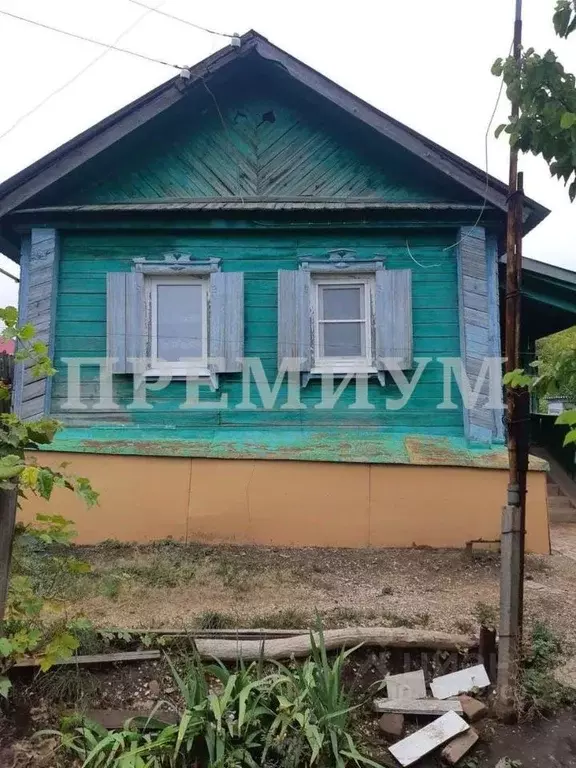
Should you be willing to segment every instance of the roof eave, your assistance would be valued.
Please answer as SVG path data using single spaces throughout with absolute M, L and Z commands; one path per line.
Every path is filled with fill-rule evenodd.
M 375 130 L 378 134 L 397 143 L 455 181 L 503 211 L 507 208 L 507 188 L 505 184 L 385 114 L 271 43 L 252 29 L 242 37 L 240 48 L 227 46 L 191 68 L 189 80 L 176 76 L 98 123 L 9 179 L 0 185 L 0 218 L 37 194 L 177 102 L 196 84 L 214 76 L 218 70 L 253 51 L 266 61 L 274 62 L 298 82 Z M 533 200 L 525 198 L 528 215 L 525 224 L 526 232 L 541 222 L 550 211 Z

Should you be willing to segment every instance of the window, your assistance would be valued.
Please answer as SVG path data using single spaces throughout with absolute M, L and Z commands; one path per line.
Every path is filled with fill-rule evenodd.
M 205 373 L 207 368 L 208 348 L 207 316 L 208 298 L 208 279 L 184 276 L 147 276 L 145 284 L 147 293 L 149 348 L 150 367 L 152 371 L 178 373 Z
M 373 364 L 374 355 L 372 310 L 373 302 L 374 281 L 372 277 L 330 276 L 315 279 L 313 283 L 313 302 L 314 370 L 341 373 L 353 372 L 358 373 L 375 371 Z

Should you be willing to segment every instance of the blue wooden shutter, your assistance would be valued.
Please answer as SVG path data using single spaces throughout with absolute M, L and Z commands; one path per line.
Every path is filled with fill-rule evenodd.
M 491 334 L 495 325 L 498 329 L 497 288 L 491 288 L 495 294 L 492 318 L 490 315 L 489 278 L 496 279 L 493 272 L 489 275 L 487 265 L 486 236 L 484 227 L 466 227 L 459 230 L 458 237 L 459 244 L 457 251 L 458 260 L 460 343 L 462 361 L 471 385 L 475 390 L 483 358 L 493 357 L 495 347 Z M 494 410 L 486 407 L 490 391 L 488 378 L 482 385 L 479 397 L 474 408 L 463 408 L 465 435 L 469 441 L 490 444 L 496 430 Z M 501 418 L 501 410 L 496 412 Z
M 380 371 L 393 368 L 405 370 L 413 367 L 413 330 L 412 307 L 412 270 L 383 270 L 376 270 L 375 320 L 376 330 L 376 366 Z
M 309 371 L 311 367 L 311 322 L 310 299 L 310 274 L 304 270 L 279 270 L 278 275 L 278 365 L 280 366 L 283 360 L 289 358 L 301 358 L 296 370 Z
M 139 272 L 114 272 L 107 274 L 107 357 L 116 359 L 112 366 L 113 373 L 133 373 L 133 365 L 128 361 L 135 358 L 140 359 L 144 358 L 146 346 L 145 315 L 145 303 L 143 279 L 143 274 Z
M 242 359 L 244 355 L 244 274 L 240 272 L 213 272 L 210 276 L 210 312 L 209 335 L 209 357 L 217 359 L 218 363 L 212 363 L 215 371 L 222 373 L 240 372 L 242 368 Z
M 21 279 L 19 297 L 19 324 L 30 323 L 35 327 L 38 341 L 44 341 L 48 346 L 49 356 L 53 358 L 53 344 L 59 246 L 59 239 L 57 230 L 47 229 L 32 229 L 29 238 L 24 237 L 22 241 L 21 258 Z M 50 411 L 51 377 L 36 377 L 33 372 L 33 362 L 25 362 L 16 366 L 14 386 L 14 409 L 23 420 L 33 420 L 41 418 Z

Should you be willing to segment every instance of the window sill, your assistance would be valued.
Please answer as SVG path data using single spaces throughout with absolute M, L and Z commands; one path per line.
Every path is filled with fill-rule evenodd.
M 206 379 L 212 379 L 214 375 L 208 368 L 185 369 L 181 368 L 160 368 L 156 369 L 148 369 L 142 373 L 145 378 L 164 378 L 201 380 Z
M 378 371 L 374 366 L 352 365 L 348 366 L 342 365 L 335 365 L 333 366 L 315 366 L 310 371 L 310 375 L 316 376 L 328 374 L 337 375 L 377 375 Z

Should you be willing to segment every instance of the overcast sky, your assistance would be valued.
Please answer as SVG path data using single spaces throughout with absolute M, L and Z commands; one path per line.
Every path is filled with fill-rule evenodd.
M 355 0 L 351 4 L 306 0 L 279 3 L 268 0 L 215 0 L 199 3 L 187 0 L 143 0 L 147 3 L 217 31 L 242 33 L 251 28 L 370 103 L 480 167 L 484 167 L 484 134 L 496 101 L 499 83 L 489 72 L 495 58 L 508 53 L 513 31 L 514 0 L 403 0 Z M 97 121 L 174 75 L 175 70 L 110 50 L 85 73 L 0 140 L 0 180 L 4 180 Z M 150 12 L 127 0 L 0 0 L 0 9 L 111 43 L 130 26 L 134 26 L 117 44 L 179 65 L 193 65 L 226 44 L 226 40 Z M 0 134 L 99 55 L 104 49 L 0 15 Z M 576 204 L 570 205 L 564 185 L 551 178 L 543 160 L 527 156 L 521 160 L 527 193 L 552 210 L 551 216 L 525 239 L 525 256 L 576 269 Z M 543 53 L 552 46 L 568 69 L 576 73 L 576 34 L 569 42 L 555 38 L 551 21 L 555 0 L 524 0 L 524 41 Z M 490 137 L 489 148 L 489 171 L 502 179 L 507 179 L 507 142 Z M 16 302 L 16 285 L 0 274 L 0 305 Z M 0 265 L 16 274 L 17 266 L 0 255 Z M 503 95 L 498 113 L 502 119 L 507 113 L 507 101 Z

